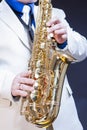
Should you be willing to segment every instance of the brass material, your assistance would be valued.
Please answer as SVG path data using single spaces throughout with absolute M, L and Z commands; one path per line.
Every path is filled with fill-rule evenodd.
M 57 44 L 52 38 L 48 37 L 47 28 L 46 24 L 49 19 L 51 19 L 52 14 L 52 7 L 51 0 L 39 0 L 38 15 L 36 23 L 36 28 L 34 38 L 33 48 L 32 52 L 32 56 L 29 64 L 29 68 L 32 70 L 32 74 L 31 78 L 35 79 L 34 89 L 36 89 L 33 92 L 29 93 L 27 97 L 26 98 L 22 98 L 21 110 L 21 114 L 25 116 L 26 120 L 34 124 L 39 127 L 47 127 L 51 126 L 53 122 L 56 118 L 58 115 L 60 107 L 62 92 L 63 87 L 64 79 L 68 65 L 73 61 L 74 61 L 74 58 L 61 51 L 56 50 L 57 47 L 54 45 Z

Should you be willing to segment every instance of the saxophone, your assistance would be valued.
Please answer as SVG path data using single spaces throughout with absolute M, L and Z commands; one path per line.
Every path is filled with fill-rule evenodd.
M 25 116 L 26 120 L 34 124 L 38 127 L 42 128 L 44 127 L 46 128 L 50 126 L 57 117 L 59 112 L 61 100 L 63 85 L 64 79 L 66 72 L 67 69 L 69 65 L 73 60 L 73 57 L 72 57 L 61 51 L 57 51 L 56 48 L 56 44 L 57 44 L 54 39 L 50 38 L 47 33 L 47 29 L 46 24 L 49 19 L 51 19 L 52 11 L 52 7 L 51 0 L 39 0 L 38 12 L 38 16 L 36 22 L 36 26 L 34 38 L 32 53 L 31 59 L 29 63 L 29 67 L 32 71 L 32 73 L 31 78 L 35 79 L 34 90 L 33 92 L 27 92 L 29 93 L 27 97 L 23 98 L 22 99 L 21 108 L 20 113 Z

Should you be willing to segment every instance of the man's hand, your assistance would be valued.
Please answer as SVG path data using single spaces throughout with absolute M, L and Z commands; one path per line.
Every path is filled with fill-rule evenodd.
M 14 79 L 12 85 L 12 91 L 11 89 L 12 96 L 19 96 L 26 97 L 28 95 L 27 91 L 31 91 L 30 92 L 34 90 L 33 86 L 34 82 L 34 80 L 28 77 L 32 76 L 31 75 L 31 71 L 27 71 L 29 72 L 24 72 L 17 75 Z
M 58 43 L 60 44 L 64 43 L 67 39 L 67 26 L 61 21 L 57 18 L 56 18 L 49 20 L 47 23 L 47 27 L 49 27 L 48 30 L 49 35 L 51 32 L 53 35 L 53 36 Z

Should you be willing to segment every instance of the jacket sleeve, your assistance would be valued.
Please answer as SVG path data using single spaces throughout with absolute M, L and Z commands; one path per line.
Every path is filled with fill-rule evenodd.
M 0 69 L 0 98 L 2 99 L 6 99 L 12 101 L 13 101 L 13 99 L 11 93 L 11 85 L 13 80 L 15 76 L 12 72 L 9 71 L 4 69 Z
M 67 25 L 67 44 L 65 48 L 61 50 L 64 51 L 75 58 L 77 62 L 81 61 L 85 59 L 87 55 L 87 39 L 79 33 L 75 31 L 73 31 L 75 30 L 71 28 L 69 24 L 66 20 L 66 16 L 63 10 L 59 9 L 53 9 L 53 17 L 55 17 L 55 16 L 59 18 L 63 22 L 66 27 Z M 57 49 L 60 50 L 60 48 Z
M 72 29 L 73 28 L 68 27 L 67 31 L 68 30 L 67 46 L 67 51 L 76 59 L 78 60 L 76 61 L 81 61 L 85 59 L 87 55 L 87 39 L 83 36 L 77 32 Z

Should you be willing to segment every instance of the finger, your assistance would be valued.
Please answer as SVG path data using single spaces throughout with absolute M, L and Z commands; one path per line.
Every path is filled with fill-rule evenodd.
M 61 24 L 57 24 L 55 25 L 54 25 L 47 29 L 48 33 L 51 33 L 57 30 L 64 29 L 66 28 Z
M 53 26 L 51 25 L 57 24 L 61 22 L 58 18 L 52 18 L 52 19 L 48 21 L 46 25 L 49 26 Z
M 56 31 L 55 29 L 54 34 L 61 35 L 67 34 L 67 32 L 65 28 L 57 30 Z
M 26 97 L 28 95 L 27 91 L 20 90 L 16 90 L 14 93 L 14 96 L 19 96 Z
M 28 76 L 32 73 L 30 69 L 29 71 L 25 72 L 23 72 L 18 76 L 23 77 L 30 77 Z
M 61 28 L 60 25 L 54 25 L 49 28 L 47 28 L 48 33 L 51 33 L 56 30 Z
M 31 86 L 26 85 L 24 84 L 20 84 L 20 85 L 19 89 L 23 91 L 30 91 L 30 92 L 34 90 L 35 89 Z
M 22 84 L 33 85 L 35 81 L 36 80 L 34 80 L 30 78 L 20 78 L 20 79 L 19 83 Z

